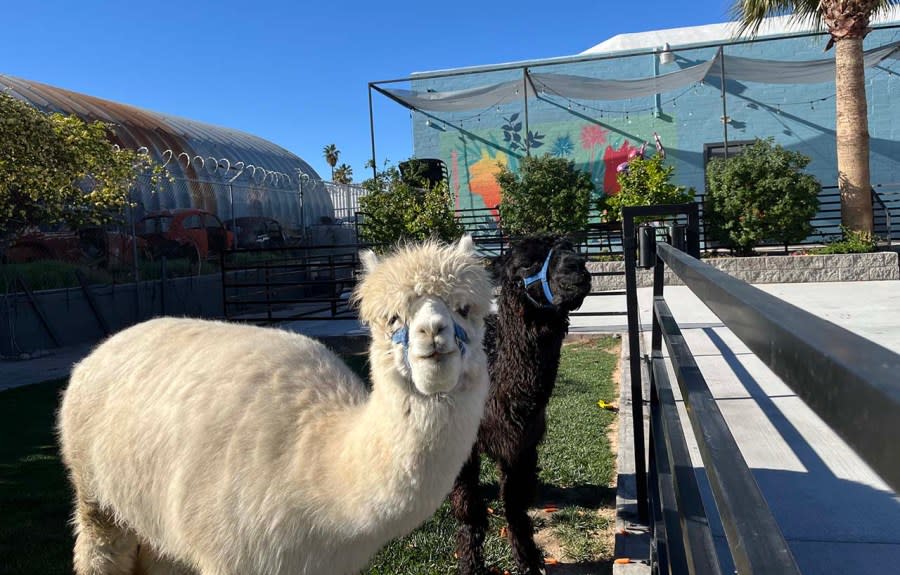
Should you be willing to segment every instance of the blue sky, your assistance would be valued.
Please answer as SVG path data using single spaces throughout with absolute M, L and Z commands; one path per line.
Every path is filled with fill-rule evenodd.
M 571 0 L 567 2 L 486 2 L 482 0 L 365 2 L 193 0 L 189 2 L 160 1 L 147 3 L 91 0 L 7 0 L 4 4 L 0 51 L 0 72 L 152 110 L 246 131 L 273 141 L 309 162 L 323 178 L 331 175 L 321 153 L 324 145 L 335 143 L 358 181 L 369 175 L 364 166 L 370 155 L 368 82 L 406 77 L 413 72 L 573 55 L 617 34 L 727 21 L 731 0 L 694 0 L 673 5 L 671 1 L 621 2 Z M 408 111 L 374 93 L 376 146 L 379 167 L 386 158 L 395 163 L 412 155 L 412 137 Z

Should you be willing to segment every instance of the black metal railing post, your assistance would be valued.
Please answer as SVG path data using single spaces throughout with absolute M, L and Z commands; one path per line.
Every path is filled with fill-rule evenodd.
M 687 215 L 688 219 L 687 237 L 689 252 L 699 256 L 699 213 L 697 204 L 692 202 L 687 204 L 627 207 L 622 210 L 622 242 L 625 268 L 626 297 L 629 352 L 630 385 L 631 389 L 635 463 L 636 494 L 639 520 L 645 523 L 649 521 L 647 471 L 643 414 L 643 386 L 641 372 L 640 324 L 637 291 L 637 267 L 635 218 L 643 216 L 674 215 Z
M 623 211 L 623 247 L 625 268 L 627 320 L 629 348 L 629 365 L 631 380 L 631 389 L 635 466 L 635 480 L 638 515 L 640 521 L 646 524 L 649 520 L 647 493 L 647 479 L 643 413 L 643 394 L 641 376 L 640 327 L 639 323 L 636 272 L 636 255 L 634 218 L 627 208 Z

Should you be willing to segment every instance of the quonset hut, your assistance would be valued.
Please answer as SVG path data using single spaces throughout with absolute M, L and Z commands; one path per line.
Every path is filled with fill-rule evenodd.
M 6 75 L 0 75 L 0 89 L 31 104 L 42 111 L 75 115 L 87 121 L 100 121 L 113 125 L 115 143 L 124 148 L 136 149 L 145 147 L 156 161 L 166 165 L 171 180 L 155 188 L 140 183 L 134 197 L 140 213 L 163 209 L 195 207 L 213 212 L 223 221 L 242 216 L 264 216 L 277 219 L 285 229 L 301 230 L 333 216 L 333 204 L 321 178 L 305 161 L 287 150 L 265 139 L 240 131 L 164 114 Z

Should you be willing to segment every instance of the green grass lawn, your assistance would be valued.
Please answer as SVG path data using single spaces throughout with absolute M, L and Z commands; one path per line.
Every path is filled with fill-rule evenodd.
M 618 341 L 609 337 L 565 345 L 556 390 L 549 406 L 549 431 L 540 455 L 542 484 L 537 509 L 551 504 L 560 507 L 556 513 L 536 512 L 535 522 L 539 532 L 539 541 L 549 554 L 568 564 L 566 574 L 611 573 L 615 459 L 607 435 L 616 414 L 598 409 L 597 400 L 613 401 L 616 396 L 613 376 L 618 356 Z M 60 393 L 66 383 L 64 379 L 0 392 L 0 575 L 34 575 L 71 573 L 70 491 L 57 450 L 53 426 Z M 446 503 L 421 528 L 381 550 L 366 572 L 370 575 L 420 575 L 454 573 L 455 522 Z M 493 468 L 485 463 L 481 469 L 493 514 L 485 551 L 490 566 L 515 573 L 505 539 L 499 535 L 504 524 Z M 350 361 L 352 368 L 365 372 L 367 363 L 357 356 Z
M 0 574 L 72 574 L 71 553 L 73 542 L 68 522 L 71 507 L 69 486 L 58 454 L 54 430 L 55 414 L 65 379 L 0 392 L 0 500 Z
M 534 516 L 538 543 L 543 545 L 546 554 L 560 560 L 566 568 L 548 566 L 548 575 L 556 570 L 567 575 L 612 573 L 615 495 L 615 457 L 607 434 L 616 417 L 613 412 L 600 410 L 597 400 L 615 401 L 617 394 L 613 377 L 618 359 L 619 341 L 605 336 L 595 340 L 569 344 L 564 347 L 555 390 L 548 408 L 548 434 L 540 450 L 540 494 L 534 506 L 539 510 L 552 504 L 560 509 L 552 514 L 539 511 Z M 446 502 L 430 520 L 407 537 L 392 542 L 377 555 L 366 573 L 370 575 L 411 575 L 454 574 L 456 562 L 454 556 L 456 523 Z M 496 512 L 489 519 L 489 530 L 485 544 L 486 563 L 498 573 L 516 573 L 507 542 L 500 532 L 505 525 L 494 466 L 483 460 L 481 479 L 489 499 L 488 506 Z

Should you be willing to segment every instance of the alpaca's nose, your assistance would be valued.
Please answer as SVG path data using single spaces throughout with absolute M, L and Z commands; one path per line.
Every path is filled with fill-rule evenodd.
M 418 331 L 422 336 L 435 338 L 448 328 L 448 325 L 446 319 L 440 316 L 436 316 L 427 319 L 418 327 Z

